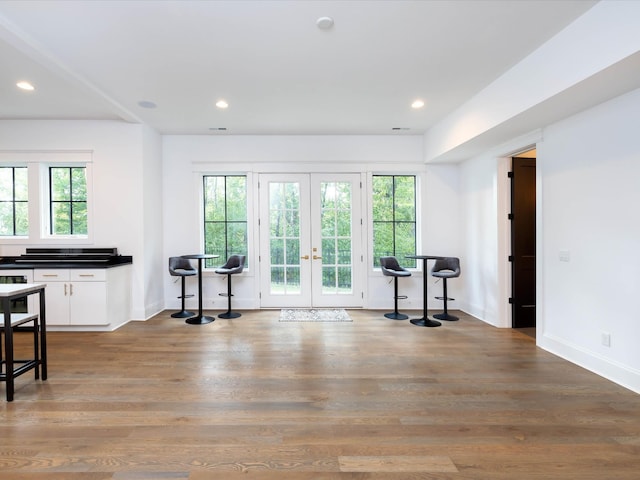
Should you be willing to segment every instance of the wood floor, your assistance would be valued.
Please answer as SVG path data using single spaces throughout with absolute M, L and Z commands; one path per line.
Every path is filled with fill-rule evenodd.
M 49 333 L 49 380 L 41 383 L 28 373 L 17 380 L 15 402 L 0 405 L 0 478 L 10 480 L 147 480 L 151 479 L 404 480 L 428 479 L 519 480 L 533 479 L 632 480 L 640 479 L 640 396 L 537 348 L 532 338 L 514 330 L 496 329 L 463 314 L 461 320 L 435 328 L 423 328 L 384 318 L 380 312 L 350 311 L 353 322 L 309 323 L 279 323 L 279 311 L 260 311 L 202 326 L 188 325 L 165 312 L 148 321 L 131 323 L 112 333 Z

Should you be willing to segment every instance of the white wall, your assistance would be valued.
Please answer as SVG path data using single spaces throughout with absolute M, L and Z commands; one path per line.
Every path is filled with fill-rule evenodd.
M 544 141 L 539 144 L 537 165 L 541 179 L 540 219 L 538 276 L 539 280 L 538 342 L 540 346 L 626 386 L 640 393 L 640 352 L 638 345 L 640 326 L 637 301 L 640 295 L 640 215 L 636 212 L 640 201 L 640 148 L 638 144 L 638 127 L 640 120 L 640 89 L 544 129 Z M 611 347 L 603 346 L 601 340 L 603 332 L 611 335 Z M 570 262 L 559 261 L 559 251 L 570 251 Z
M 640 329 L 635 301 L 640 293 L 640 281 L 637 273 L 640 266 L 640 217 L 635 212 L 635 206 L 640 204 L 640 149 L 637 142 L 637 128 L 640 118 L 640 89 L 544 128 L 537 142 L 537 296 L 537 342 L 539 346 L 640 393 L 640 354 L 637 347 Z M 465 285 L 468 312 L 496 326 L 509 327 L 504 312 L 510 286 L 505 284 L 510 279 L 500 273 L 505 258 L 510 252 L 501 240 L 501 222 L 508 210 L 500 199 L 506 188 L 501 169 L 502 156 L 517 145 L 528 147 L 530 139 L 522 139 L 496 148 L 461 165 L 461 220 L 467 269 L 461 278 Z M 611 334 L 611 347 L 606 347 L 601 344 L 602 333 Z M 559 251 L 570 251 L 570 262 L 559 261 Z
M 93 152 L 93 212 L 95 220 L 93 226 L 93 243 L 86 247 L 117 247 L 121 254 L 133 256 L 132 318 L 140 319 L 148 317 L 147 302 L 157 304 L 162 302 L 162 297 L 156 294 L 158 298 L 148 299 L 149 284 L 157 280 L 153 271 L 145 266 L 147 251 L 145 243 L 145 228 L 149 229 L 154 221 L 145 218 L 144 200 L 149 194 L 144 192 L 143 169 L 145 165 L 152 171 L 154 162 L 159 166 L 160 140 L 142 126 L 110 121 L 0 121 L 0 150 L 21 152 L 30 151 L 58 152 L 83 150 Z M 13 255 L 24 253 L 24 248 L 35 244 L 14 244 L 2 243 L 0 247 L 0 254 Z M 159 236 L 160 227 L 154 229 Z
M 201 248 L 201 233 L 199 183 L 198 172 L 250 172 L 254 174 L 276 172 L 423 172 L 423 194 L 426 202 L 420 207 L 423 218 L 434 219 L 424 223 L 423 246 L 429 253 L 454 255 L 459 252 L 457 192 L 458 183 L 456 166 L 433 166 L 426 170 L 423 161 L 423 139 L 418 136 L 213 136 L 164 136 L 163 141 L 164 200 L 164 262 L 170 256 L 200 252 Z M 368 275 L 364 304 L 371 308 L 389 308 L 392 304 L 392 288 L 378 271 L 371 270 Z M 238 308 L 255 308 L 259 307 L 257 273 L 255 267 L 252 272 L 243 273 L 242 278 L 234 279 L 234 305 Z M 223 308 L 226 300 L 217 293 L 227 289 L 223 279 L 208 271 L 204 284 L 203 304 L 205 308 Z M 402 306 L 406 308 L 422 308 L 422 276 L 416 275 L 401 287 L 411 298 Z M 178 309 L 180 282 L 165 275 L 165 300 L 167 308 Z M 196 288 L 196 279 L 187 279 L 187 289 L 193 292 Z M 197 308 L 196 298 L 187 302 L 188 308 Z M 254 197 L 253 212 L 257 212 L 257 198 Z M 452 294 L 456 292 L 455 282 L 451 282 Z

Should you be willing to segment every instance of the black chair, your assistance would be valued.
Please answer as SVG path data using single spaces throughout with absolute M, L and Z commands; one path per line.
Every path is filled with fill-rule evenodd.
M 380 263 L 383 275 L 394 277 L 394 312 L 384 314 L 385 317 L 396 320 L 403 320 L 408 319 L 407 315 L 398 312 L 398 299 L 407 299 L 407 296 L 398 296 L 398 277 L 407 277 L 411 276 L 411 272 L 400 266 L 396 258 L 392 256 L 388 256 L 386 257 L 380 257 Z
M 228 319 L 237 318 L 241 316 L 241 313 L 231 311 L 231 297 L 233 296 L 231 286 L 231 275 L 241 273 L 245 265 L 246 255 L 231 255 L 224 265 L 215 270 L 215 273 L 227 275 L 227 292 L 218 294 L 221 296 L 228 296 L 228 310 L 225 312 L 218 315 L 219 318 Z
M 450 299 L 451 301 L 456 300 L 447 296 L 447 279 L 459 277 L 461 272 L 459 258 L 455 257 L 446 257 L 436 260 L 430 274 L 434 277 L 443 279 L 443 297 L 435 297 L 436 299 L 444 301 L 444 312 L 442 313 L 433 315 L 433 317 L 440 320 L 453 321 L 459 320 L 459 318 L 448 313 L 447 307 L 447 303 Z
M 177 297 L 181 299 L 181 311 L 175 313 L 170 316 L 174 318 L 187 318 L 195 315 L 195 312 L 185 311 L 185 298 L 190 298 L 194 296 L 193 294 L 185 295 L 185 277 L 190 276 L 194 276 L 197 274 L 197 270 L 192 266 L 189 260 L 181 257 L 169 257 L 169 272 L 171 276 L 177 276 L 181 277 L 181 296 Z

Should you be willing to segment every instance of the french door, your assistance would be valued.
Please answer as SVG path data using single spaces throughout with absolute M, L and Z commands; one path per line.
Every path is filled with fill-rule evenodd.
M 260 176 L 260 307 L 362 307 L 362 283 L 364 260 L 362 255 L 361 180 L 360 174 L 264 174 Z

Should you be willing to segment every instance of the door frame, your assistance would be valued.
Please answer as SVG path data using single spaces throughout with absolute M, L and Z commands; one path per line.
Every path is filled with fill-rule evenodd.
M 364 291 L 366 272 L 364 265 L 364 219 L 365 199 L 363 193 L 364 174 L 360 172 L 313 172 L 279 173 L 265 172 L 258 174 L 259 193 L 257 197 L 259 217 L 258 239 L 259 249 L 258 284 L 260 301 L 260 308 L 305 308 L 320 307 L 329 308 L 333 307 L 362 308 L 364 304 Z M 313 241 L 317 243 L 320 238 L 312 224 L 313 215 L 319 216 L 319 204 L 313 196 L 316 183 L 325 179 L 336 180 L 347 179 L 354 183 L 357 194 L 352 197 L 353 201 L 352 232 L 356 232 L 352 247 L 352 265 L 359 265 L 353 276 L 353 295 L 342 297 L 343 302 L 331 300 L 340 299 L 340 295 L 322 297 L 321 288 L 314 283 L 321 282 L 321 271 L 313 263 Z M 300 265 L 301 289 L 300 295 L 282 296 L 282 302 L 276 300 L 277 296 L 265 295 L 264 290 L 268 288 L 270 276 L 267 270 L 270 256 L 269 245 L 269 222 L 263 218 L 268 212 L 269 186 L 269 182 L 286 182 L 289 181 L 299 181 L 301 186 L 300 192 L 303 202 L 300 211 L 307 215 L 301 215 L 300 222 L 301 235 L 300 252 L 301 257 L 309 255 L 309 261 L 302 261 Z

